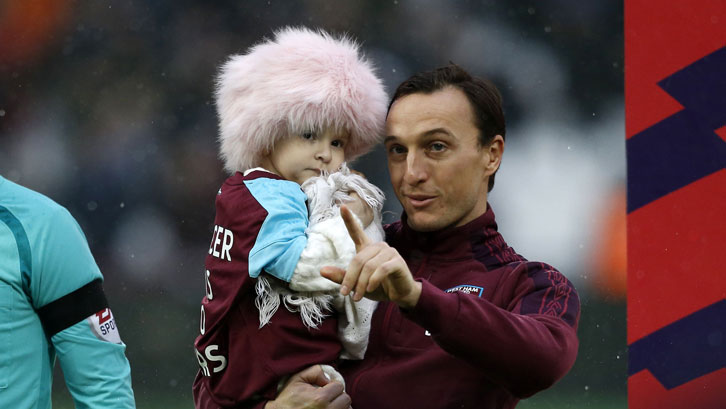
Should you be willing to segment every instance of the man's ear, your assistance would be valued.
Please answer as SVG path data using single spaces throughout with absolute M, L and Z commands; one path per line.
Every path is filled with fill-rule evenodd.
M 504 147 L 504 138 L 500 135 L 495 135 L 492 140 L 485 149 L 486 156 L 484 154 L 485 166 L 487 176 L 494 174 L 498 169 L 501 163 Z

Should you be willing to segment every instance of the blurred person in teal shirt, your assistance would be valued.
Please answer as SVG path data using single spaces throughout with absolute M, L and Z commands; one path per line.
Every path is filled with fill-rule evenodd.
M 66 209 L 45 196 L 0 177 L 0 408 L 51 408 L 51 387 L 56 356 L 61 364 L 66 384 L 77 408 L 135 408 L 129 363 L 125 355 L 125 348 L 102 288 L 102 275 L 91 253 L 85 237 L 79 225 Z

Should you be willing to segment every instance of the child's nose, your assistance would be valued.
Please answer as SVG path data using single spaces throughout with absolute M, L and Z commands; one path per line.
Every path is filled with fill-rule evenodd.
M 315 156 L 317 160 L 321 160 L 325 163 L 331 162 L 330 161 L 332 157 L 332 152 L 330 146 L 326 144 L 326 145 L 319 148 Z

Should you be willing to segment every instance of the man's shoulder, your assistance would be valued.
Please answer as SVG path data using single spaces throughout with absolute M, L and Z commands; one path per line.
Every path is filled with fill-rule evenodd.
M 572 286 L 566 276 L 553 266 L 544 262 L 528 260 L 520 256 L 521 260 L 516 260 L 503 265 L 502 268 L 509 270 L 514 276 L 518 276 L 522 279 L 539 279 L 546 277 L 547 281 L 568 283 L 568 285 Z
M 10 214 L 20 222 L 24 226 L 32 225 L 38 227 L 50 225 L 58 225 L 75 224 L 76 220 L 67 209 L 44 194 L 5 179 L 0 187 L 1 196 L 0 203 L 0 209 L 4 212 Z
M 578 293 L 572 282 L 561 272 L 547 263 L 529 261 L 523 264 L 526 280 L 531 284 L 521 288 L 529 288 L 529 294 L 524 297 L 520 313 L 525 314 L 544 314 L 559 317 L 571 326 L 577 328 L 580 312 L 580 302 Z
M 544 262 L 536 261 L 532 261 L 522 258 L 522 260 L 514 264 L 523 269 L 531 276 L 537 274 L 542 274 L 563 275 L 558 269 L 551 265 Z

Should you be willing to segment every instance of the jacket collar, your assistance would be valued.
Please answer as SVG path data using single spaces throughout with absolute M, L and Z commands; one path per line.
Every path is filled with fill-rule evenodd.
M 488 203 L 485 213 L 465 225 L 454 227 L 449 227 L 435 232 L 419 232 L 412 229 L 407 223 L 407 215 L 403 213 L 401 219 L 389 232 L 389 243 L 395 247 L 406 258 L 412 258 L 427 257 L 431 259 L 451 260 L 475 258 L 489 267 L 523 259 L 510 248 L 498 232 L 494 212 Z
M 251 180 L 259 178 L 264 178 L 280 180 L 286 180 L 278 175 L 262 168 L 252 168 L 254 169 L 249 169 L 244 172 L 237 172 L 231 176 L 227 179 L 226 183 L 230 185 L 239 185 L 243 184 L 247 180 Z

